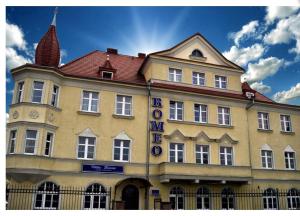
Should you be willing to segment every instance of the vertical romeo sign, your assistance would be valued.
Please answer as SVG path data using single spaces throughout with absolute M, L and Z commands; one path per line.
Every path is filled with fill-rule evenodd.
M 152 133 L 152 143 L 155 144 L 152 148 L 151 151 L 152 155 L 157 156 L 161 155 L 162 151 L 162 147 L 157 144 L 161 144 L 162 140 L 162 134 L 164 131 L 164 122 L 160 121 L 162 118 L 163 113 L 162 112 L 160 109 L 162 108 L 162 102 L 161 98 L 152 98 L 152 107 L 154 108 L 152 112 L 152 116 L 153 120 L 151 121 L 150 122 L 150 129 Z

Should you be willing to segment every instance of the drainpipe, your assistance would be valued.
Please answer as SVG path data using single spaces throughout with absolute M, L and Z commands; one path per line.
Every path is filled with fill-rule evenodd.
M 150 115 L 151 97 L 151 78 L 147 83 L 148 96 L 148 100 L 147 117 L 147 139 L 146 156 L 146 179 L 149 183 L 149 173 L 150 151 Z M 145 209 L 148 210 L 149 208 L 149 190 L 148 186 L 146 187 L 145 188 Z
M 251 156 L 252 151 L 250 139 L 251 136 L 250 135 L 249 121 L 248 114 L 250 112 L 248 112 L 251 107 L 255 104 L 255 101 L 253 97 L 251 101 L 249 101 L 249 102 L 246 106 L 246 112 L 247 124 L 248 140 L 249 156 L 250 164 L 251 170 L 250 168 L 251 176 L 252 178 L 252 156 L 251 158 L 252 154 Z

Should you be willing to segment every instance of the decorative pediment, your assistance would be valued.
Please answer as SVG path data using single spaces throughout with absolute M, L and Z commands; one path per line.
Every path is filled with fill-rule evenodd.
M 218 143 L 227 144 L 237 144 L 238 142 L 239 141 L 235 140 L 232 138 L 226 133 L 223 135 L 218 139 L 216 139 L 217 144 Z
M 267 144 L 263 144 L 261 148 L 263 150 L 268 150 L 272 151 L 272 148 Z
M 133 139 L 129 137 L 125 132 L 126 131 L 122 131 L 122 132 L 118 134 L 118 135 L 114 137 L 114 139 L 127 140 L 131 140 Z
M 209 138 L 207 134 L 204 132 L 202 131 L 198 133 L 196 137 L 193 137 L 193 141 L 194 140 L 199 143 L 212 142 L 216 141 L 214 140 L 216 139 Z
M 283 150 L 286 152 L 295 152 L 295 150 L 289 145 Z
M 184 135 L 180 130 L 176 129 L 176 130 L 172 132 L 172 133 L 168 135 L 165 135 L 163 136 L 167 139 L 176 140 L 180 140 L 180 141 L 184 140 L 189 139 L 189 137 Z
M 87 128 L 85 129 L 81 132 L 77 134 L 78 136 L 91 137 L 98 137 L 98 135 L 93 132 L 90 128 Z
M 244 70 L 238 66 L 224 57 L 216 48 L 203 37 L 200 33 L 196 33 L 190 37 L 180 43 L 169 49 L 158 52 L 152 54 L 171 57 L 175 58 L 191 60 L 197 61 L 219 65 Z

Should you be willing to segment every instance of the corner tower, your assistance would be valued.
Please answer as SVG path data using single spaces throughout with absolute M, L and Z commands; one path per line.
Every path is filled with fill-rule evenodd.
M 59 44 L 56 33 L 56 23 L 57 7 L 54 12 L 54 16 L 51 24 L 46 34 L 40 40 L 36 49 L 35 58 L 35 64 L 41 65 L 43 66 L 58 67 L 60 59 L 60 51 Z

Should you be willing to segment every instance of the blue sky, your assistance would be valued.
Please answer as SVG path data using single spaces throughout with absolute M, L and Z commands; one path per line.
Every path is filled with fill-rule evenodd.
M 62 53 L 62 63 L 66 63 L 74 59 L 94 50 L 105 50 L 109 47 L 116 48 L 123 54 L 135 55 L 139 52 L 152 52 L 162 50 L 173 46 L 193 34 L 199 32 L 228 58 L 242 66 L 247 71 L 245 76 L 252 86 L 269 97 L 280 102 L 300 105 L 300 8 L 250 7 L 59 7 L 57 19 L 57 31 Z M 7 68 L 6 73 L 7 95 L 6 110 L 11 103 L 13 84 L 9 70 L 28 61 L 33 61 L 35 45 L 47 30 L 52 19 L 54 7 L 6 7 L 6 13 L 6 56 Z

